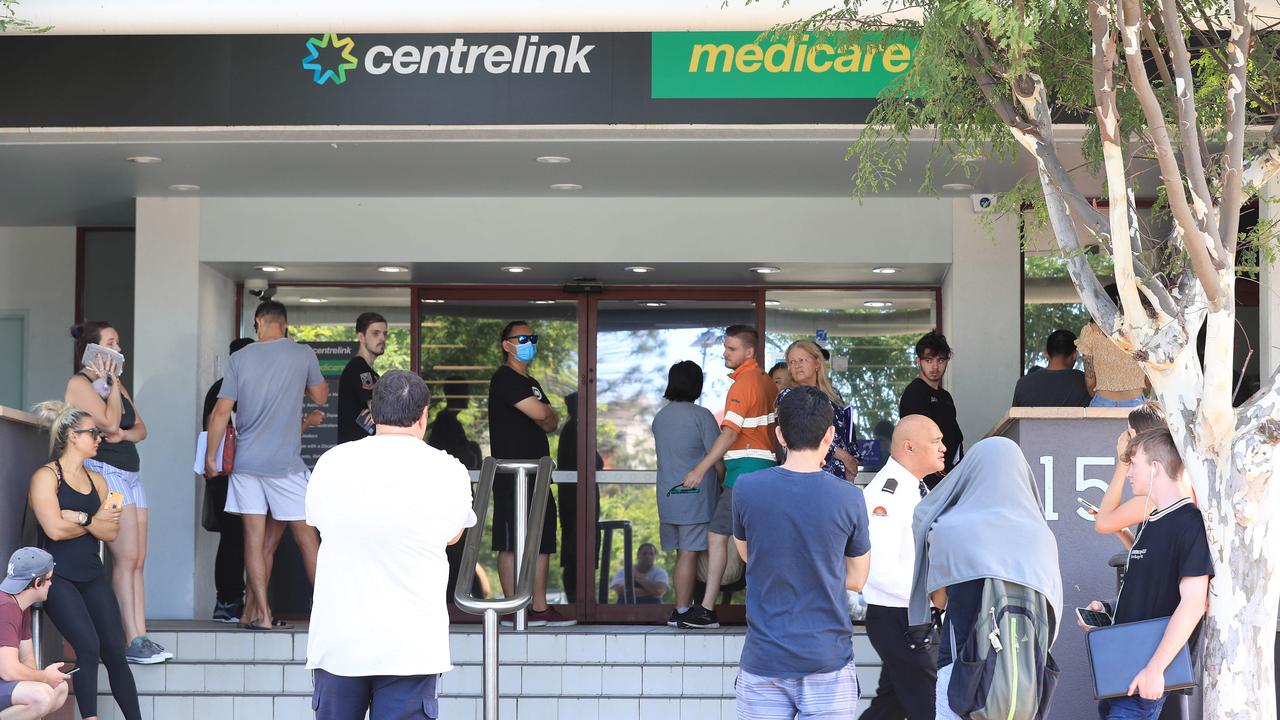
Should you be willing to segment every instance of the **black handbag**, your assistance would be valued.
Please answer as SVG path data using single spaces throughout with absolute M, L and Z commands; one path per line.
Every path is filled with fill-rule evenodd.
M 211 532 L 221 532 L 222 514 L 225 507 L 228 491 L 229 478 L 225 475 L 219 475 L 207 479 L 205 483 L 201 523 L 204 529 Z
M 1166 617 L 1093 629 L 1086 634 L 1086 646 L 1095 692 L 1095 699 L 1102 700 L 1127 696 L 1130 683 L 1147 665 L 1163 638 L 1171 618 Z M 1165 692 L 1171 692 L 1191 688 L 1197 684 L 1193 671 L 1188 647 L 1184 644 L 1164 672 Z

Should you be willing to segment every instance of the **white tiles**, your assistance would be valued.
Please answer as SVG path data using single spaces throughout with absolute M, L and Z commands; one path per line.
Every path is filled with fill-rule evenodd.
M 673 720 L 680 717 L 680 700 L 676 698 L 640 698 L 639 703 L 639 720 Z
M 522 662 L 527 660 L 527 634 L 499 633 L 499 656 L 503 662 Z
M 479 715 L 480 702 L 471 698 L 454 698 L 442 697 L 439 701 L 439 717 L 451 720 L 475 720 Z
M 686 641 L 683 636 L 668 634 L 656 634 L 645 637 L 645 660 L 649 663 L 676 663 L 683 662 L 686 657 Z
M 606 639 L 606 662 L 611 663 L 641 663 L 645 662 L 646 640 L 645 635 L 608 635 Z
M 274 712 L 274 705 L 273 698 L 261 696 L 238 696 L 233 699 L 233 719 L 238 720 L 269 720 L 273 718 Z
M 599 702 L 600 717 L 612 720 L 639 720 L 639 700 L 632 698 L 602 698 Z
M 171 692 L 196 692 L 205 690 L 205 666 L 201 664 L 175 664 L 163 665 L 165 672 L 165 690 Z
M 216 634 L 215 645 L 216 660 L 254 660 L 254 633 L 243 631 L 236 633 L 228 632 Z
M 682 660 L 687 663 L 721 663 L 725 661 L 725 636 L 706 634 L 689 634 L 683 637 L 684 647 L 684 654 Z M 734 657 L 729 661 L 736 664 L 738 658 Z
M 244 666 L 240 664 L 210 664 L 205 666 L 205 690 L 210 692 L 229 693 L 238 693 L 245 691 L 245 677 Z
M 274 711 L 273 720 L 313 720 L 314 716 L 309 697 L 275 697 L 274 702 Z
M 181 661 L 202 660 L 211 660 L 216 658 L 215 633 L 193 632 L 184 632 L 177 635 L 178 641 L 175 647 L 170 648 L 174 653 L 176 659 Z
M 536 698 L 522 697 L 517 700 L 517 716 L 523 720 L 559 720 L 558 698 Z
M 245 667 L 245 690 L 251 692 L 279 693 L 283 692 L 283 666 L 279 664 L 256 664 Z
M 642 685 L 642 667 L 633 667 L 620 666 L 607 668 L 603 674 L 603 696 L 635 696 L 640 694 Z M 602 714 L 607 714 L 602 704 Z
M 289 633 L 256 632 L 252 634 L 254 642 L 254 659 L 261 660 L 292 660 L 294 655 L 294 637 Z
M 683 685 L 682 693 L 687 696 L 708 696 L 719 697 L 724 694 L 724 668 L 718 665 L 710 666 L 685 665 L 682 670 L 683 674 Z
M 156 717 L 168 720 L 194 720 L 194 702 L 191 696 L 159 696 L 154 699 L 154 712 Z
M 233 717 L 233 698 L 228 697 L 194 697 L 194 720 L 225 720 Z
M 304 693 L 309 694 L 313 691 L 312 673 L 302 665 L 293 664 L 284 666 L 283 677 L 284 693 Z
M 683 682 L 683 674 L 680 666 L 647 666 L 643 668 L 642 695 L 653 695 L 678 696 L 682 694 Z
M 523 667 L 521 692 L 524 694 L 549 695 L 559 696 L 562 692 L 562 668 L 558 665 L 548 665 L 544 666 L 527 666 Z
M 606 636 L 597 634 L 575 633 L 566 636 L 566 661 L 578 663 L 602 663 L 606 661 Z
M 308 633 L 299 633 L 294 636 L 293 641 L 294 646 L 293 657 L 294 660 L 305 661 L 307 656 Z
M 529 635 L 527 639 L 527 661 L 532 662 L 554 662 L 561 663 L 566 660 L 567 646 L 567 636 L 563 634 L 538 633 Z
M 600 707 L 600 701 L 595 698 L 561 698 L 558 702 L 560 717 L 565 720 L 601 720 Z
M 482 636 L 477 633 L 455 633 L 450 636 L 449 642 L 451 658 L 453 663 L 481 662 L 483 657 Z
M 603 691 L 603 668 L 599 666 L 579 666 L 565 665 L 562 669 L 562 692 L 568 696 L 600 696 Z

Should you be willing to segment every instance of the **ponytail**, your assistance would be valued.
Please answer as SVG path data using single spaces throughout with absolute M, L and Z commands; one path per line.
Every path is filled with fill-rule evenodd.
M 33 407 L 33 412 L 46 422 L 49 426 L 50 440 L 50 459 L 57 459 L 61 457 L 68 444 L 71 431 L 85 419 L 91 417 L 88 412 L 71 406 L 59 400 L 50 400 L 38 404 Z

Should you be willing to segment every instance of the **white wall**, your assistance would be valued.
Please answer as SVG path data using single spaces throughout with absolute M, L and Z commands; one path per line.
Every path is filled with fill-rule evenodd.
M 953 200 L 953 261 L 943 285 L 943 331 L 955 353 L 945 379 L 945 386 L 954 397 L 966 448 L 980 440 L 1010 407 L 1013 388 L 1021 373 L 1020 341 L 1022 330 L 1020 289 L 1021 267 L 1020 242 L 1016 217 L 1005 218 L 988 227 L 982 223 L 983 216 L 974 213 L 969 198 Z
M 0 314 L 20 314 L 26 317 L 26 341 L 24 383 L 25 404 L 30 405 L 43 400 L 63 398 L 66 382 L 72 371 L 73 342 L 68 330 L 74 321 L 75 269 L 75 248 L 76 232 L 74 227 L 0 227 Z
M 136 205 L 135 370 L 134 395 L 148 428 L 148 439 L 139 445 L 142 478 L 152 510 L 149 515 L 149 555 L 146 567 L 147 618 L 191 618 L 193 612 L 196 492 L 192 468 L 204 389 L 200 383 L 201 287 L 198 257 L 200 208 L 199 199 L 138 198 Z
M 719 262 L 730 260 L 755 262 L 944 263 L 951 261 L 951 213 L 948 201 L 905 198 L 869 198 L 861 202 L 846 198 L 583 198 L 208 198 L 201 202 L 201 260 L 207 262 L 256 260 L 282 262 L 407 262 L 544 261 Z

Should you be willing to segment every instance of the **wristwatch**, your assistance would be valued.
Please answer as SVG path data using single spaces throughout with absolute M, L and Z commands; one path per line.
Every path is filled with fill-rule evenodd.
M 91 522 L 92 516 L 85 512 L 81 511 L 83 518 L 79 524 L 83 527 L 87 527 Z

